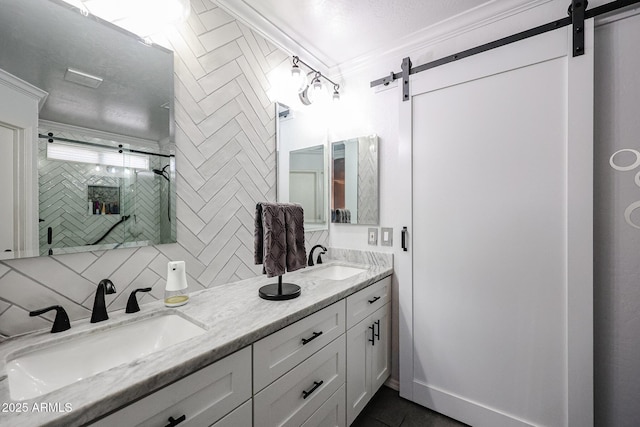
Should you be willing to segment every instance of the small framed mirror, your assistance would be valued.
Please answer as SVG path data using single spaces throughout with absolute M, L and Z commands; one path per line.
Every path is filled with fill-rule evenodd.
M 304 210 L 304 225 L 305 231 L 328 230 L 328 169 L 327 130 L 325 126 L 319 123 L 310 115 L 300 111 L 294 111 L 285 105 L 278 103 L 276 107 L 277 121 L 277 155 L 278 159 L 277 200 L 283 202 L 300 203 Z
M 331 144 L 331 163 L 332 167 L 331 190 L 331 223 L 378 225 L 379 221 L 379 183 L 378 160 L 378 138 L 375 134 L 336 142 Z

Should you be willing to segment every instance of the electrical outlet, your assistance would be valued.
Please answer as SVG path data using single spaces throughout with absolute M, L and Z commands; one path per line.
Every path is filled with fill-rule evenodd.
M 382 228 L 381 229 L 381 245 L 384 246 L 393 246 L 393 228 L 388 228 L 384 227 Z
M 378 229 L 376 228 L 369 228 L 368 231 L 368 244 L 371 245 L 377 245 L 378 233 Z

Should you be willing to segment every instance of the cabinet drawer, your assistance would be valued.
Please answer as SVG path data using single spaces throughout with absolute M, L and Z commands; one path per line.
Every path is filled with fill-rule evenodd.
M 346 327 L 349 329 L 384 305 L 390 300 L 391 284 L 391 275 L 358 292 L 346 298 L 347 323 Z
M 304 422 L 301 427 L 342 427 L 346 426 L 345 401 L 345 385 L 342 385 L 339 390 L 334 393 L 308 420 Z
M 169 417 L 177 419 L 185 414 L 185 420 L 179 426 L 209 426 L 223 417 L 251 397 L 251 348 L 247 347 L 170 385 L 100 420 L 94 425 L 107 427 L 116 426 L 158 426 L 167 424 Z
M 258 392 L 343 333 L 345 329 L 345 302 L 342 300 L 336 303 L 260 340 L 254 344 L 253 351 L 254 393 Z
M 315 354 L 254 396 L 254 427 L 273 426 L 299 426 L 316 412 L 327 399 L 333 395 L 344 383 L 345 377 L 345 338 L 344 334 L 320 350 Z

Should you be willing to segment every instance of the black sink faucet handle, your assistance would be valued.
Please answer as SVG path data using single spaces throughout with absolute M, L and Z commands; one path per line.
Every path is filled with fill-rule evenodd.
M 56 316 L 50 333 L 56 333 L 64 331 L 70 329 L 70 322 L 67 314 L 63 307 L 59 305 L 56 305 L 38 310 L 32 311 L 28 315 L 32 317 L 41 315 L 47 312 L 56 309 Z
M 132 291 L 128 299 L 128 300 L 125 312 L 128 313 L 134 313 L 140 311 L 139 305 L 136 297 L 136 293 L 141 292 L 148 292 L 152 290 L 151 286 L 146 288 L 139 288 Z

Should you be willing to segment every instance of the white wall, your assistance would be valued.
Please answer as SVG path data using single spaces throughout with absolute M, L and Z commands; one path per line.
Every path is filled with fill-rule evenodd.
M 394 247 L 367 246 L 367 226 L 330 224 L 330 243 L 332 247 L 382 251 L 396 254 L 400 252 L 400 231 L 403 225 L 395 220 L 395 212 L 400 209 L 410 209 L 397 203 L 399 192 L 411 190 L 402 187 L 396 179 L 399 169 L 398 134 L 399 108 L 401 96 L 398 86 L 379 92 L 369 87 L 370 81 L 389 75 L 390 71 L 399 72 L 402 58 L 409 55 L 415 66 L 542 24 L 565 17 L 569 2 L 554 0 L 524 11 L 513 17 L 497 21 L 488 26 L 460 32 L 457 36 L 421 47 L 386 56 L 376 63 L 353 72 L 346 71 L 340 110 L 336 109 L 330 132 L 330 142 L 373 133 L 378 134 L 380 139 L 380 227 L 393 227 Z M 598 247 L 598 229 L 596 233 L 596 252 L 600 251 L 600 257 L 596 256 L 595 299 L 595 407 L 596 425 L 607 426 L 635 425 L 640 417 L 640 409 L 637 404 L 640 391 L 640 327 L 637 314 L 640 310 L 640 271 L 637 260 L 638 246 L 627 242 L 624 246 Z M 392 332 L 392 380 L 398 379 L 398 322 L 402 320 L 399 316 L 397 305 L 398 278 L 409 272 L 398 271 L 397 264 L 393 282 Z M 614 44 L 623 52 L 634 50 L 640 35 L 622 40 L 612 34 Z M 622 91 L 640 87 L 639 83 L 618 82 L 609 95 L 615 97 Z M 619 107 L 615 110 L 636 116 L 632 123 L 637 123 L 638 102 L 633 106 Z M 620 266 L 612 261 L 622 253 L 629 257 L 623 270 L 612 272 Z M 597 146 L 603 139 L 596 128 L 596 156 L 611 155 L 610 148 L 604 154 Z M 612 203 L 617 196 L 610 194 L 596 198 L 596 210 L 598 203 Z M 601 238 L 611 232 L 602 225 L 596 212 L 596 222 Z M 635 62 L 635 66 L 627 66 L 626 71 L 637 74 L 640 64 Z M 639 149 L 638 128 L 634 139 L 628 143 Z M 640 233 L 628 227 L 615 233 Z M 590 9 L 607 1 L 591 1 Z M 610 118 L 611 128 L 616 129 L 615 120 Z M 629 96 L 640 98 L 640 94 L 629 92 Z M 611 239 L 620 245 L 619 236 Z M 603 257 L 608 259 L 609 264 L 602 264 Z M 613 185 L 608 191 L 619 191 Z M 637 242 L 640 237 L 627 237 Z M 608 162 L 608 157 L 596 161 Z M 634 27 L 640 29 L 640 20 Z

